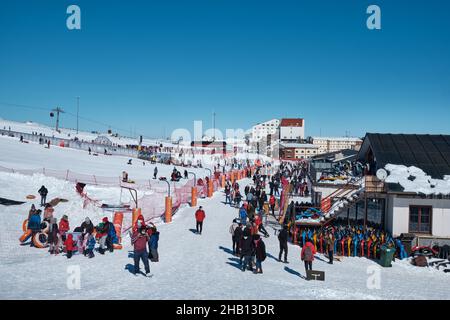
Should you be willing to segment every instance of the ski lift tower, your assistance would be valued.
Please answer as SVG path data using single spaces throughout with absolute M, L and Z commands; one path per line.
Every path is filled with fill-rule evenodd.
M 58 107 L 55 109 L 53 109 L 51 114 L 49 115 L 52 117 L 54 116 L 53 112 L 56 112 L 56 128 L 55 128 L 58 133 L 59 131 L 59 119 L 60 113 L 65 113 L 65 112 L 62 108 Z

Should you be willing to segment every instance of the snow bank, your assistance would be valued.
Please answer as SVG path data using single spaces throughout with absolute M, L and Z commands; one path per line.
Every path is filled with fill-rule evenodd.
M 409 167 L 402 165 L 387 164 L 385 167 L 389 174 L 385 181 L 388 183 L 398 183 L 403 187 L 405 192 L 421 193 L 427 195 L 446 195 L 450 194 L 450 176 L 446 176 L 442 179 L 433 179 L 421 169 L 413 166 Z

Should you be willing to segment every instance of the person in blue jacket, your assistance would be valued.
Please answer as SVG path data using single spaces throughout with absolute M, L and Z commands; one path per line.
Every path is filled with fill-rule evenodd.
M 401 260 L 402 260 L 408 257 L 408 255 L 402 242 L 400 241 L 402 240 L 397 239 L 396 242 L 396 246 L 398 247 L 399 251 L 399 255 Z
M 30 246 L 33 247 L 34 247 L 33 239 L 36 234 L 41 231 L 41 217 L 40 215 L 42 211 L 40 210 L 36 210 L 30 217 L 29 221 L 27 226 L 30 231 L 31 229 L 32 234 L 31 235 L 31 242 Z
M 149 259 L 153 262 L 157 262 L 159 261 L 158 248 L 159 234 L 160 234 L 156 227 L 152 227 L 151 232 L 152 230 L 151 235 L 148 243 L 149 247 Z
M 95 238 L 93 234 L 87 234 L 88 238 L 86 252 L 86 256 L 90 257 L 88 258 L 92 258 L 95 256 L 94 251 L 96 242 Z
M 247 221 L 247 212 L 244 206 L 245 205 L 242 205 L 239 211 L 239 216 L 242 224 L 245 225 L 246 225 Z

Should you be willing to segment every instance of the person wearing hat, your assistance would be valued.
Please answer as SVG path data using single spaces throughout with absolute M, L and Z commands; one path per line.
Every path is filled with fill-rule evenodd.
M 68 216 L 64 214 L 59 223 L 59 233 L 63 241 L 65 241 L 66 237 L 66 234 L 70 229 L 68 218 Z
M 147 277 L 151 276 L 148 258 L 147 245 L 148 240 L 149 242 L 149 236 L 145 227 L 140 227 L 139 230 L 134 231 L 131 237 L 131 241 L 134 248 L 133 256 L 134 260 L 134 273 L 136 276 L 139 271 L 139 265 L 141 259 L 143 263 L 145 268 L 145 274 Z
M 202 206 L 200 206 L 198 210 L 195 212 L 196 224 L 196 229 L 197 233 L 201 235 L 202 232 L 203 222 L 206 216 L 204 211 L 202 208 Z
M 50 254 L 55 254 L 56 256 L 59 252 L 59 230 L 56 218 L 52 217 L 49 224 L 49 229 L 47 241 L 49 245 L 49 250 Z
M 28 221 L 28 223 L 27 228 L 32 231 L 31 237 L 31 241 L 30 246 L 33 247 L 34 247 L 34 245 L 33 241 L 34 237 L 41 229 L 41 217 L 40 215 L 42 211 L 39 209 L 33 213 Z
M 102 223 L 100 223 L 97 229 L 97 232 L 99 236 L 99 250 L 98 250 L 100 254 L 104 254 L 107 248 L 107 243 L 109 225 L 107 216 L 102 219 Z
M 83 233 L 92 234 L 94 231 L 94 227 L 92 222 L 91 221 L 89 217 L 86 217 L 84 221 L 81 225 L 81 230 Z

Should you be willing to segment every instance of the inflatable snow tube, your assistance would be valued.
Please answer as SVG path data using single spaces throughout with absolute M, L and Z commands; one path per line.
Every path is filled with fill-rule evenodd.
M 26 199 L 31 200 L 35 199 L 37 197 L 34 195 L 28 195 L 27 194 Z
M 49 222 L 45 221 L 42 221 L 41 226 L 41 232 L 46 233 L 50 232 L 49 231 Z
M 28 226 L 28 219 L 26 219 L 23 221 L 22 228 L 23 232 L 26 232 L 28 229 L 27 224 Z
M 33 237 L 33 242 L 35 246 L 35 247 L 40 248 L 44 248 L 47 246 L 48 236 L 46 233 L 40 232 Z
M 19 241 L 22 243 L 26 242 L 31 236 L 32 235 L 32 231 L 30 230 L 26 230 L 23 235 L 19 238 Z

